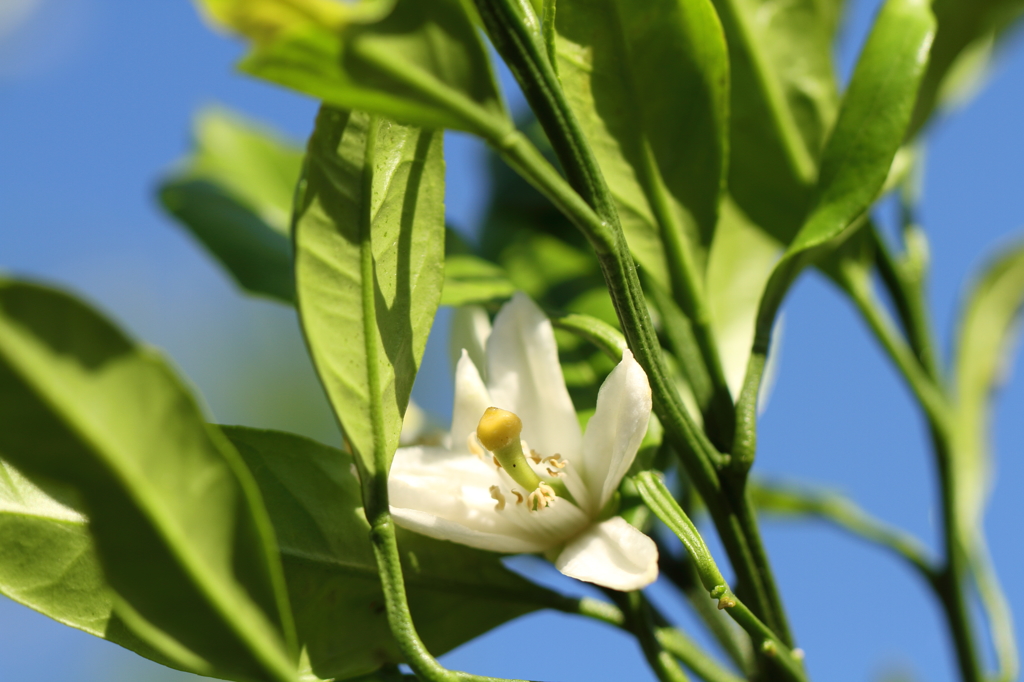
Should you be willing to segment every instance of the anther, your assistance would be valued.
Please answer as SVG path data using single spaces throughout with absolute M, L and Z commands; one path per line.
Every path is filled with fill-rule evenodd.
M 494 464 L 497 469 L 501 469 L 503 467 L 496 456 L 493 456 L 492 459 Z
M 518 490 L 514 488 L 511 490 L 512 494 L 516 496 L 517 500 L 516 504 L 518 505 L 524 503 L 524 496 Z
M 565 475 L 563 472 L 554 470 L 550 467 L 546 467 L 546 470 L 549 476 L 554 477 L 562 477 Z
M 499 486 L 493 485 L 489 488 L 492 499 L 496 500 L 495 510 L 500 511 L 505 508 L 506 502 L 504 495 L 501 492 Z

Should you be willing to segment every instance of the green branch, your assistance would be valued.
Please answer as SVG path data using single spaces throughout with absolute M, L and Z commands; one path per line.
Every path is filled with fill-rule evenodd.
M 757 651 L 777 665 L 780 673 L 791 682 L 806 682 L 799 651 L 788 647 L 782 640 L 735 595 L 726 582 L 711 554 L 695 526 L 665 486 L 659 475 L 653 472 L 642 472 L 635 477 L 637 488 L 645 503 L 665 525 L 677 535 L 693 562 L 702 585 L 712 598 L 718 600 L 718 608 L 726 611 L 750 636 Z

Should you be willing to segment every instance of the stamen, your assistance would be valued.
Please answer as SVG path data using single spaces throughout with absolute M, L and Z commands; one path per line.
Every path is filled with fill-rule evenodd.
M 497 469 L 501 469 L 502 465 L 501 464 L 496 456 L 492 456 L 492 459 L 494 464 Z
M 554 470 L 550 467 L 546 467 L 546 470 L 549 476 L 557 478 L 558 477 L 563 477 L 565 476 L 564 472 Z
M 492 499 L 496 500 L 495 511 L 502 511 L 505 507 L 506 503 L 505 496 L 501 492 L 499 486 L 493 484 L 489 489 Z
M 547 463 L 560 469 L 564 468 L 568 464 L 568 460 L 563 460 L 560 454 L 556 453 L 550 457 L 545 460 Z
M 557 497 L 553 488 L 542 481 L 535 490 L 528 496 L 528 509 L 531 511 L 538 511 L 553 505 Z
M 516 496 L 517 500 L 516 504 L 518 505 L 524 503 L 524 496 L 518 490 L 514 488 L 511 490 L 512 494 Z
M 529 454 L 530 452 L 529 458 L 536 464 L 540 464 L 543 460 L 540 454 L 535 450 L 529 448 Z M 523 449 L 526 450 L 526 448 Z

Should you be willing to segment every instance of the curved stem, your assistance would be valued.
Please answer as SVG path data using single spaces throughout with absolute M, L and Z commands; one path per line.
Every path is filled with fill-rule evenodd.
M 572 184 L 568 183 L 524 136 L 498 122 L 482 121 L 481 133 L 501 156 L 578 227 L 594 249 L 629 345 L 650 380 L 656 412 L 690 476 L 705 501 L 740 580 L 754 608 L 788 640 L 788 625 L 775 589 L 764 584 L 771 571 L 765 571 L 763 552 L 755 550 L 757 530 L 749 527 L 752 515 L 739 513 L 732 505 L 743 496 L 724 496 L 718 470 L 727 461 L 687 411 L 665 367 L 660 346 L 648 313 L 647 303 L 610 194 L 588 144 L 563 96 L 542 46 L 517 17 L 518 10 L 509 0 L 476 0 L 495 45 L 512 68 L 554 146 Z
M 674 532 L 681 541 L 694 563 L 699 579 L 711 598 L 718 600 L 718 608 L 726 611 L 750 636 L 757 651 L 776 664 L 783 677 L 792 682 L 807 682 L 801 662 L 802 656 L 784 642 L 733 593 L 724 579 L 714 559 L 693 523 L 665 486 L 659 475 L 649 471 L 642 472 L 635 477 L 636 486 L 644 502 L 667 527 Z

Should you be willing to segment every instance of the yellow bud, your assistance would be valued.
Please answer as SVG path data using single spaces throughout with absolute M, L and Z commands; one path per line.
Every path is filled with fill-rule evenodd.
M 511 444 L 519 442 L 522 429 L 522 421 L 518 416 L 511 412 L 495 407 L 488 407 L 480 420 L 477 429 L 477 435 L 482 445 L 487 449 L 493 452 L 503 451 Z

